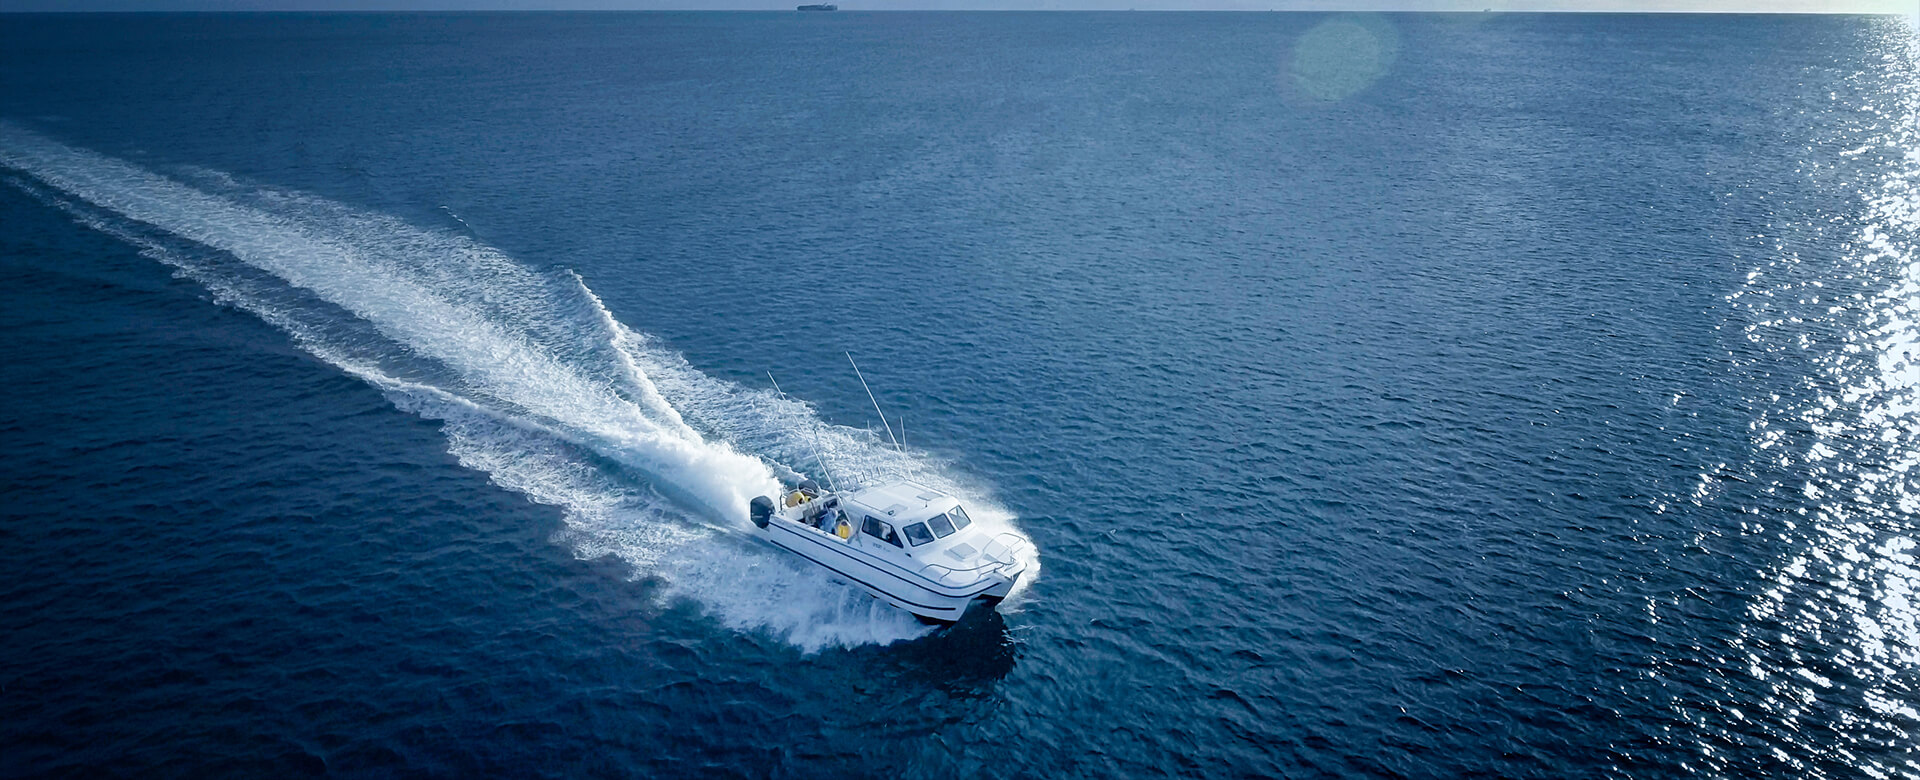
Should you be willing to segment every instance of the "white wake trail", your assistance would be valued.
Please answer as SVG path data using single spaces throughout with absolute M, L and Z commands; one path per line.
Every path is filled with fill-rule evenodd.
M 908 476 L 967 495 L 937 464 L 876 446 L 868 433 L 822 424 L 806 405 L 714 379 L 613 317 L 576 274 L 538 272 L 471 238 L 424 229 L 303 193 L 251 187 L 213 170 L 189 175 L 197 186 L 0 121 L 0 164 L 32 178 L 19 186 L 91 227 L 120 238 L 209 289 L 220 302 L 245 310 L 286 332 L 308 352 L 380 388 L 402 410 L 440 421 L 453 455 L 502 486 L 563 510 L 567 525 L 560 539 L 585 558 L 613 554 L 663 584 L 668 598 L 690 599 L 728 626 L 773 634 L 804 648 L 891 641 L 926 633 L 911 618 L 744 534 L 748 499 L 779 491 L 775 473 L 791 478 L 818 467 L 813 442 L 823 443 L 842 478 L 864 483 L 885 476 Z M 1011 516 L 976 499 L 984 520 L 1009 525 Z
M 467 381 L 511 401 L 536 418 L 554 420 L 603 449 L 682 488 L 717 519 L 743 516 L 749 499 L 778 489 L 766 466 L 721 444 L 704 442 L 674 415 L 660 413 L 664 403 L 636 404 L 589 380 L 468 306 L 438 293 L 453 287 L 448 279 L 420 278 L 423 269 L 395 261 L 444 254 L 444 247 L 466 257 L 465 270 L 501 271 L 487 249 L 454 237 L 436 235 L 367 217 L 354 220 L 383 228 L 385 243 L 373 246 L 338 233 L 316 230 L 314 224 L 201 191 L 117 160 L 66 146 L 13 127 L 0 127 L 0 163 L 19 169 L 61 191 L 127 218 L 227 253 L 368 321 L 392 340 L 445 365 Z M 294 204 L 316 208 L 315 198 Z

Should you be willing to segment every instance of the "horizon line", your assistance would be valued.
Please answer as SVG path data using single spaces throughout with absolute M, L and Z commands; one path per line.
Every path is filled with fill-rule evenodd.
M 1088 13 L 1326 13 L 1477 15 L 1489 14 L 1788 16 L 1885 16 L 1907 18 L 1917 14 L 1878 10 L 1836 9 L 1770 10 L 1720 10 L 1693 8 L 1611 9 L 1544 8 L 1460 9 L 1425 9 L 1345 7 L 1299 7 L 1263 9 L 1223 8 L 1116 7 L 1108 8 L 856 8 L 841 7 L 835 13 L 1032 13 L 1055 14 Z M 381 14 L 608 14 L 635 13 L 796 13 L 791 5 L 770 8 L 762 6 L 718 7 L 588 8 L 419 8 L 397 7 L 355 8 L 236 8 L 216 9 L 194 8 L 162 9 L 0 9 L 0 15 L 76 16 L 81 15 L 262 15 L 285 14 L 324 15 Z

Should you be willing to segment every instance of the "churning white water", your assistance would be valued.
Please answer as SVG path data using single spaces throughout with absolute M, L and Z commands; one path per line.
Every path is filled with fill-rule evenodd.
M 209 289 L 221 302 L 252 313 L 284 331 L 310 353 L 380 388 L 401 410 L 440 421 L 453 455 L 502 486 L 564 511 L 562 540 L 583 557 L 616 556 L 660 582 L 668 599 L 690 599 L 731 628 L 771 633 L 805 649 L 902 639 L 926 632 L 912 618 L 745 534 L 748 500 L 778 491 L 778 479 L 819 473 L 822 450 L 841 481 L 862 485 L 884 477 L 908 477 L 964 494 L 935 462 L 880 446 L 868 432 L 825 425 L 806 404 L 709 377 L 651 338 L 621 325 L 575 273 L 538 271 L 468 237 L 418 227 L 307 194 L 247 185 L 213 170 L 171 177 L 0 122 L 0 164 L 32 177 L 15 183 L 94 228 L 118 237 Z M 977 500 L 983 522 L 1011 524 L 1009 515 Z

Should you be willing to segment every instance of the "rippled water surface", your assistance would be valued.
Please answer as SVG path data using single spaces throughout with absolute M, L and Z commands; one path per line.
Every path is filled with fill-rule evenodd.
M 1920 777 L 1920 41 L 1903 18 L 1572 15 L 842 14 L 0 16 L 0 615 L 0 775 L 1035 777 L 1147 776 Z M 1002 608 L 935 632 L 749 536 L 745 500 L 822 466 L 851 482 L 907 475 L 964 494 L 990 522 L 1031 536 L 1043 568 Z M 907 452 L 887 448 L 846 351 L 907 430 Z

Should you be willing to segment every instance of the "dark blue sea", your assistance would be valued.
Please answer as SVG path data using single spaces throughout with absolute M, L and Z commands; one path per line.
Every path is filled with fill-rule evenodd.
M 0 776 L 1000 778 L 1223 777 L 1920 778 L 1920 44 L 1908 19 L 1850 16 L 843 13 L 3 16 L 0 28 Z M 1002 606 L 935 630 L 749 535 L 746 499 L 825 469 L 853 484 L 906 476 L 960 493 L 986 522 L 1030 537 L 1041 568 Z M 894 450 L 844 353 L 856 357 L 905 450 Z

